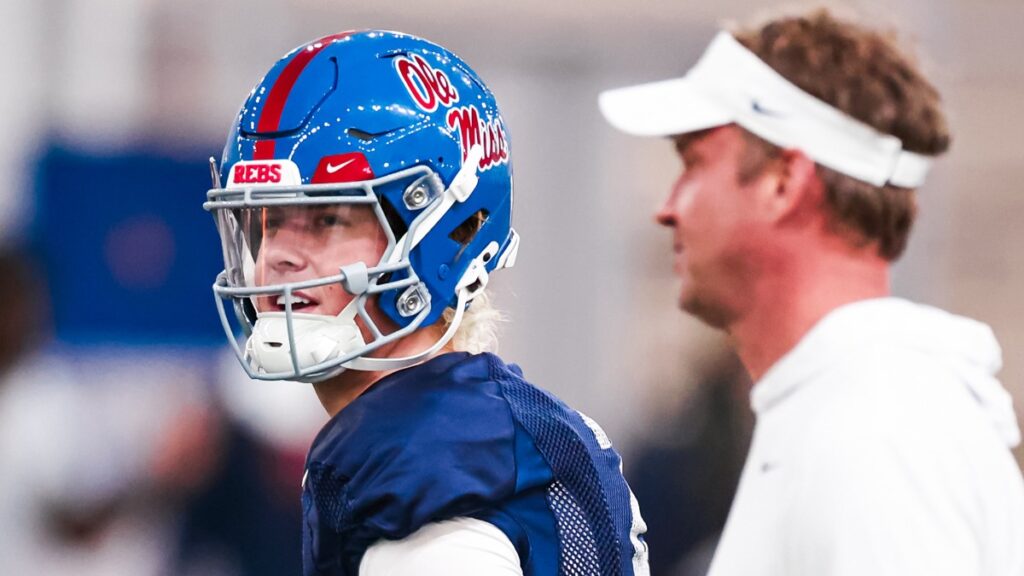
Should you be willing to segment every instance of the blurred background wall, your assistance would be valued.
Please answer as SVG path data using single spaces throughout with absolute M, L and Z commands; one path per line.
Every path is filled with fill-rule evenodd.
M 658 462 L 650 455 L 694 441 L 736 438 L 712 449 L 742 457 L 746 418 L 745 389 L 721 337 L 676 311 L 668 233 L 653 226 L 652 214 L 676 175 L 678 164 L 666 142 L 630 139 L 605 126 L 596 108 L 596 94 L 604 88 L 679 75 L 689 67 L 722 21 L 745 21 L 764 13 L 764 3 L 751 0 L 692 1 L 528 0 L 330 2 L 317 0 L 37 0 L 0 3 L 5 138 L 0 139 L 0 244 L 26 250 L 45 284 L 51 341 L 41 354 L 43 370 L 22 380 L 67 382 L 60 400 L 31 398 L 24 405 L 54 406 L 90 386 L 117 401 L 94 410 L 107 416 L 111 436 L 140 438 L 135 464 L 121 462 L 125 475 L 151 487 L 175 475 L 158 464 L 201 440 L 181 437 L 175 422 L 202 422 L 231 439 L 234 430 L 285 459 L 278 480 L 288 485 L 288 456 L 300 455 L 323 418 L 304 387 L 280 391 L 293 400 L 253 401 L 271 393 L 259 383 L 240 382 L 224 351 L 209 286 L 219 268 L 219 250 L 211 219 L 201 208 L 208 182 L 207 157 L 219 156 L 227 128 L 244 96 L 277 57 L 304 41 L 349 28 L 397 29 L 433 39 L 463 56 L 488 82 L 502 105 L 512 141 L 517 195 L 515 221 L 523 239 L 518 266 L 496 278 L 497 302 L 512 318 L 504 331 L 502 355 L 522 365 L 529 377 L 602 423 L 628 461 Z M 1018 298 L 1024 289 L 1021 179 L 1024 175 L 1024 114 L 1024 37 L 1017 32 L 1024 13 L 1020 0 L 868 0 L 830 5 L 902 33 L 944 95 L 954 130 L 954 148 L 937 166 L 920 196 L 921 214 L 909 251 L 895 270 L 895 292 L 991 323 L 1004 348 L 1003 381 L 1015 397 L 1019 415 L 1024 404 L 1024 315 Z M 44 450 L 36 430 L 14 427 L 10 443 Z M 193 503 L 215 485 L 215 467 L 189 488 Z M 718 395 L 702 396 L 699 382 L 722 382 Z M 100 435 L 91 421 L 69 435 Z M 724 458 L 724 478 L 732 478 L 736 458 Z M 652 484 L 655 496 L 678 484 Z M 176 512 L 167 526 L 187 525 Z

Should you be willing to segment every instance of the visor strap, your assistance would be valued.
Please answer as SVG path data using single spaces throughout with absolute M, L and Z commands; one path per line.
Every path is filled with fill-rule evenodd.
M 810 94 L 779 73 L 724 30 L 718 34 L 698 63 L 687 76 L 697 89 L 731 110 L 735 122 L 776 145 L 799 148 L 818 162 L 851 177 L 879 186 L 889 184 L 912 189 L 923 184 L 930 165 L 928 157 L 902 149 L 902 140 L 884 133 Z
M 907 151 L 902 151 L 898 156 L 891 175 L 887 181 L 895 186 L 911 188 L 917 187 L 924 183 L 927 174 L 930 168 L 930 161 L 927 156 Z

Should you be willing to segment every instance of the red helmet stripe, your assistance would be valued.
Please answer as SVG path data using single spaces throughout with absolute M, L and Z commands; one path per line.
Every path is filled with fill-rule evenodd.
M 322 49 L 335 40 L 350 36 L 351 31 L 327 36 L 312 42 L 298 52 L 295 56 L 285 67 L 272 87 L 268 95 L 259 120 L 257 128 L 258 132 L 273 132 L 278 129 L 285 104 L 294 85 L 304 68 Z M 256 141 L 253 159 L 259 160 L 270 159 L 274 158 L 275 143 L 273 139 Z

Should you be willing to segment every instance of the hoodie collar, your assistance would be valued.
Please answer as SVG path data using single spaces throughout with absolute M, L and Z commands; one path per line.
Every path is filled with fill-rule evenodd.
M 896 298 L 881 298 L 859 301 L 836 308 L 820 320 L 800 341 L 794 348 L 772 366 L 751 390 L 751 405 L 756 414 L 761 414 L 817 375 L 835 365 L 837 361 L 850 356 L 851 352 L 872 345 L 922 352 L 949 366 L 969 388 L 1008 445 L 1014 446 L 1020 442 L 1020 434 L 1010 396 L 994 376 L 1002 368 L 1001 350 L 989 326 L 971 319 L 954 315 L 939 309 Z

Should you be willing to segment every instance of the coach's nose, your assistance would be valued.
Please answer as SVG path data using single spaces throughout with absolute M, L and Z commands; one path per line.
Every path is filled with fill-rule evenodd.
M 676 222 L 674 213 L 669 208 L 668 202 L 666 202 L 655 212 L 654 219 L 657 224 L 668 227 L 674 227 Z
M 668 227 L 673 227 L 677 224 L 677 219 L 675 211 L 675 207 L 682 176 L 673 183 L 673 184 L 667 196 L 660 207 L 655 213 L 654 218 L 657 224 Z

